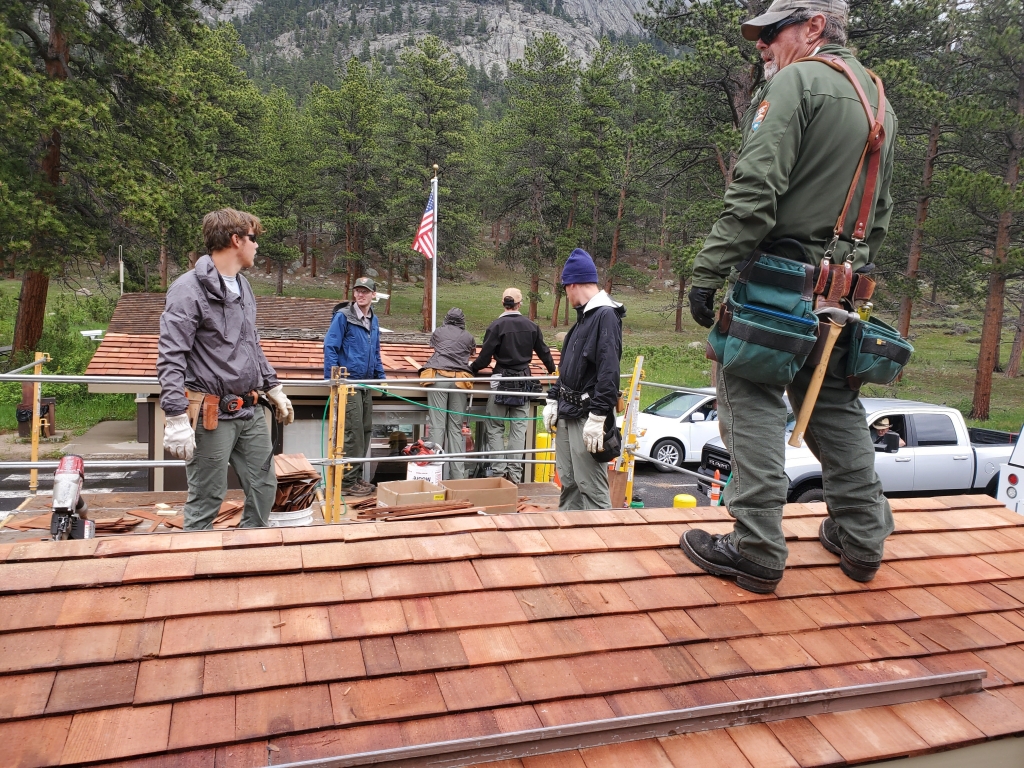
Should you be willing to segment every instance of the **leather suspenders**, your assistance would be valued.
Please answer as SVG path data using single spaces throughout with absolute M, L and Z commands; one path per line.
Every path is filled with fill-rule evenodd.
M 883 82 L 873 71 L 866 70 L 878 89 L 878 111 L 874 111 L 860 83 L 843 57 L 831 54 L 823 54 L 797 60 L 821 62 L 843 74 L 853 86 L 865 111 L 869 128 L 867 139 L 841 211 L 835 225 L 832 237 L 819 268 L 815 289 L 815 306 L 840 306 L 841 300 L 848 296 L 855 300 L 868 300 L 873 293 L 874 280 L 866 275 L 857 275 L 855 284 L 851 261 L 857 247 L 865 238 L 874 198 L 885 135 L 884 123 L 886 104 Z M 832 256 L 845 227 L 846 218 L 866 164 L 867 170 L 866 180 L 852 236 L 854 246 L 849 255 L 841 264 L 832 264 Z

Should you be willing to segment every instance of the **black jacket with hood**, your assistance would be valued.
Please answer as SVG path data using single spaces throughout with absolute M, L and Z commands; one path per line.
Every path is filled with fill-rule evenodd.
M 554 373 L 556 367 L 549 349 L 543 338 L 543 333 L 538 325 L 517 311 L 506 311 L 491 323 L 486 331 L 480 352 L 470 367 L 473 373 L 477 374 L 494 360 L 494 373 L 517 372 L 530 367 L 534 351 L 549 373 Z
M 466 323 L 464 314 L 460 308 L 451 308 L 444 317 L 444 324 L 432 333 L 430 342 L 435 351 L 423 367 L 447 371 L 459 371 L 470 372 L 469 359 L 476 351 L 476 344 L 474 338 L 465 328 Z
M 577 309 L 577 321 L 569 331 L 563 343 L 559 373 L 559 377 L 549 390 L 548 399 L 558 399 L 558 417 L 568 419 L 586 418 L 591 412 L 607 416 L 614 414 L 619 394 L 622 341 L 622 319 L 626 313 L 624 306 L 612 300 L 604 291 L 600 291 L 583 307 Z M 589 407 L 576 406 L 558 396 L 562 388 L 589 395 Z
M 253 291 L 241 273 L 237 274 L 238 295 L 229 292 L 211 257 L 205 254 L 197 262 L 195 268 L 178 278 L 169 288 L 160 322 L 157 369 L 161 389 L 160 406 L 168 416 L 183 414 L 189 406 L 184 389 L 223 396 L 227 394 L 243 395 L 254 389 L 267 391 L 278 384 L 277 376 L 262 351 L 256 326 L 256 306 Z M 252 418 L 254 408 L 246 407 L 234 414 L 220 413 L 219 419 Z

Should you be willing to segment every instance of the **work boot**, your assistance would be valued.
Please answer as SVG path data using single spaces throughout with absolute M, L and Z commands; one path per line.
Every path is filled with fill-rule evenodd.
M 818 538 L 823 547 L 830 552 L 841 557 L 840 566 L 843 573 L 853 580 L 860 582 L 870 582 L 875 576 L 880 566 L 880 562 L 869 562 L 857 559 L 845 553 L 840 542 L 840 533 L 839 526 L 830 518 L 826 517 L 822 522 L 819 528 Z
M 343 486 L 342 491 L 344 495 L 357 496 L 367 496 L 375 492 L 376 486 L 362 480 L 358 480 L 350 486 L 346 487 Z
M 691 561 L 706 572 L 718 576 L 736 579 L 737 586 L 751 592 L 762 594 L 773 592 L 783 575 L 783 569 L 774 569 L 759 565 L 743 557 L 732 543 L 729 535 L 712 535 L 703 530 L 693 529 L 683 534 L 680 540 L 680 546 Z

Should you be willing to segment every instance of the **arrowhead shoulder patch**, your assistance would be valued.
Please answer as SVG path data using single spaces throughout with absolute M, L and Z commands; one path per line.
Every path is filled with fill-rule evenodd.
M 751 131 L 757 131 L 767 114 L 770 106 L 769 102 L 765 100 L 760 103 L 751 126 Z

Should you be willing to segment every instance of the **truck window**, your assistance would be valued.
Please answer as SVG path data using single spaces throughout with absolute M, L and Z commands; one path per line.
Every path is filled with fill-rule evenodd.
M 952 420 L 947 414 L 917 414 L 913 416 L 918 446 L 925 447 L 958 445 L 957 434 Z

